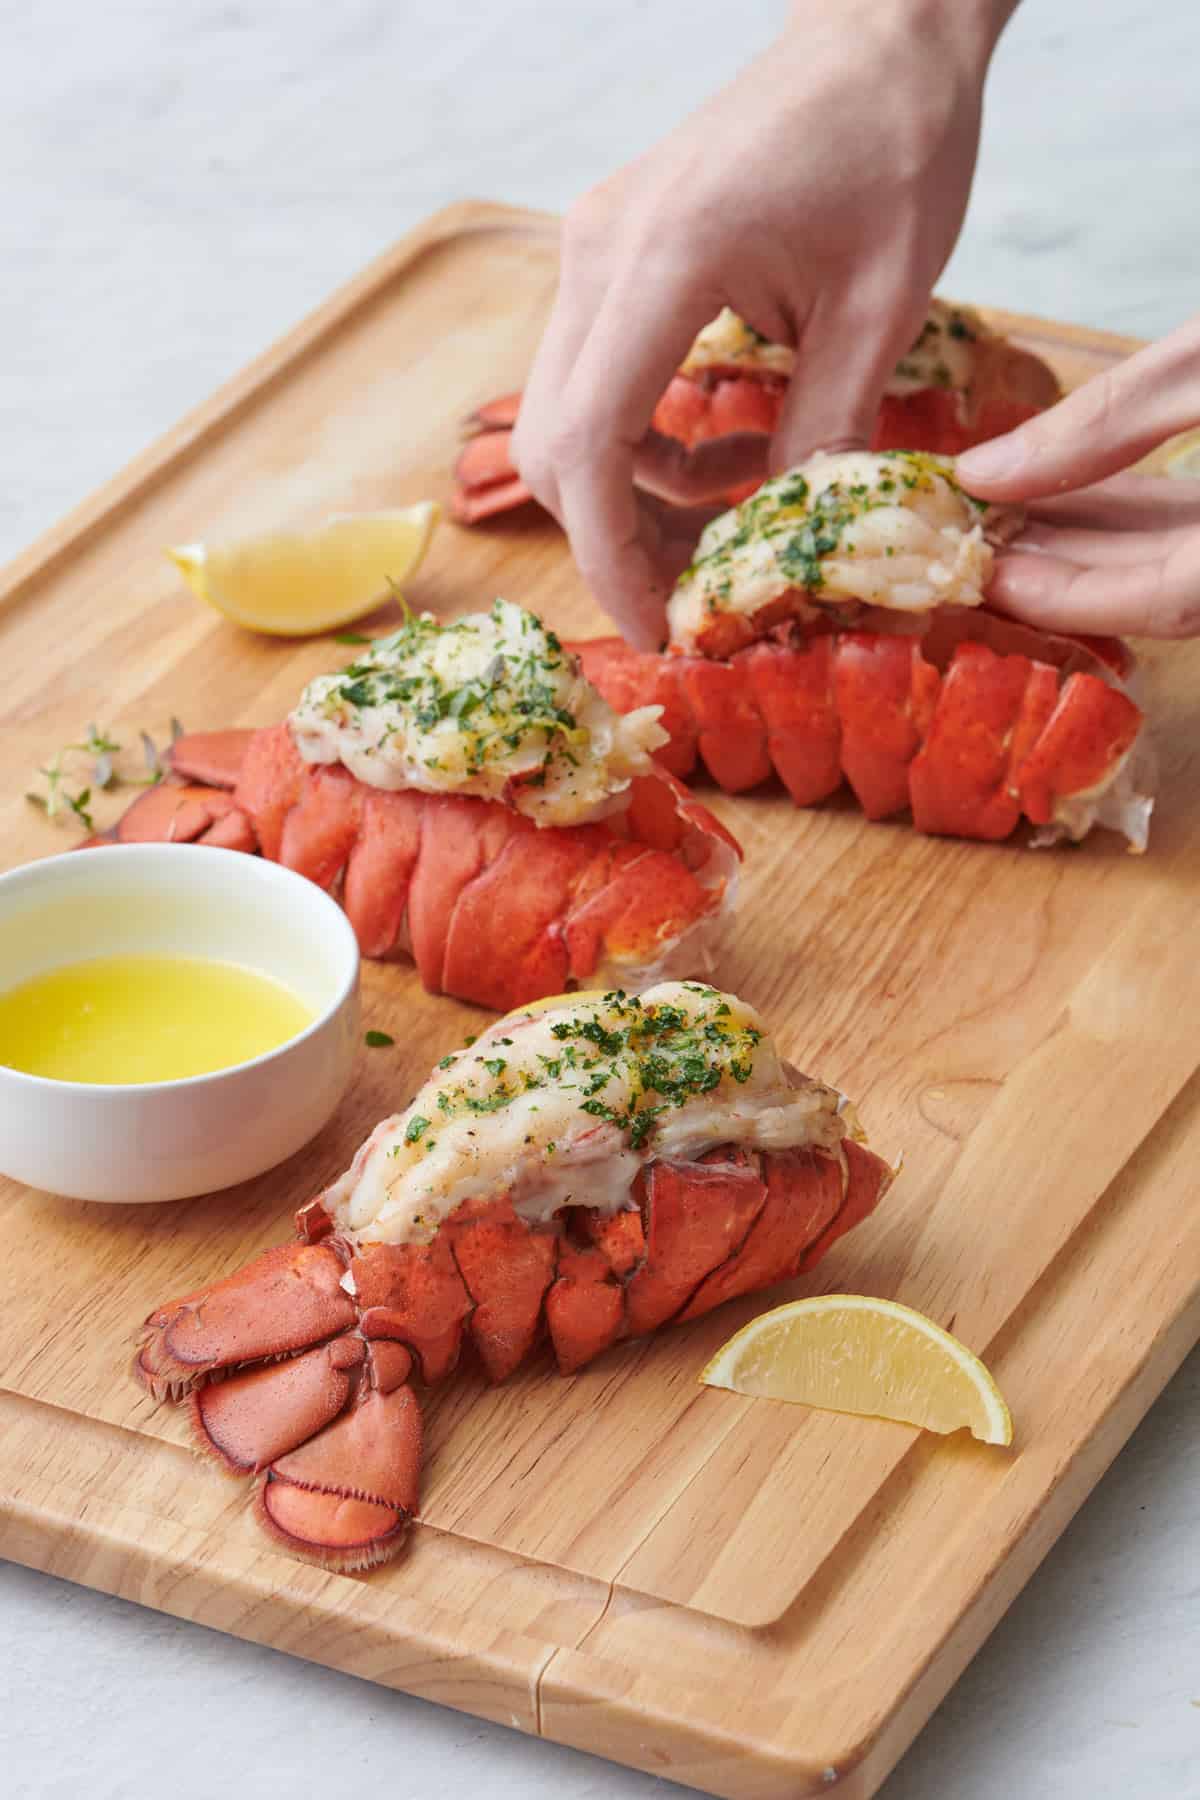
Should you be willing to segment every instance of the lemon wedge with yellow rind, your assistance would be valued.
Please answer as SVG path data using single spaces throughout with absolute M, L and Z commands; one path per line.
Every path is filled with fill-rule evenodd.
M 1012 1441 L 1012 1418 L 995 1382 L 981 1361 L 957 1339 L 919 1312 L 892 1301 L 867 1296 L 831 1294 L 787 1303 L 752 1320 L 722 1346 L 700 1374 L 700 1382 L 746 1395 L 789 1401 L 841 1412 L 879 1417 L 946 1434 L 965 1428 L 986 1444 L 1010 1445 Z
M 280 531 L 214 545 L 196 544 L 167 551 L 198 597 L 237 623 L 272 635 L 297 636 L 320 634 L 363 617 L 388 598 L 420 565 L 441 511 L 435 502 L 422 502 L 403 509 L 336 517 L 309 531 Z

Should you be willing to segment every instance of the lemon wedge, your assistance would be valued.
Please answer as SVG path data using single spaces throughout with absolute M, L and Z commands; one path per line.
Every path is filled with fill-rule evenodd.
M 338 516 L 309 531 L 282 531 L 215 545 L 196 544 L 167 551 L 198 597 L 237 623 L 272 635 L 295 636 L 318 634 L 352 622 L 373 610 L 414 573 L 422 560 L 441 511 L 435 502 L 422 502 L 401 510 Z
M 992 1377 L 981 1361 L 962 1343 L 921 1313 L 892 1301 L 867 1296 L 833 1294 L 789 1302 L 752 1320 L 722 1346 L 700 1374 L 700 1382 L 746 1395 L 783 1400 L 836 1411 L 880 1417 L 946 1434 L 964 1428 L 985 1443 L 1007 1445 L 1012 1443 L 1012 1417 Z

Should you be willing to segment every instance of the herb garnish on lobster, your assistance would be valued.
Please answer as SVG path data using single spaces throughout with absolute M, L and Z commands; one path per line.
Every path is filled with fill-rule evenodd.
M 666 741 L 653 706 L 622 716 L 601 698 L 554 635 L 523 609 L 498 600 L 490 611 L 446 624 L 415 617 L 340 673 L 312 682 L 286 724 L 265 729 L 184 735 L 170 750 L 171 779 L 141 794 L 110 833 L 120 841 L 202 842 L 262 854 L 310 877 L 340 897 L 367 957 L 411 956 L 427 989 L 502 1010 L 584 981 L 638 984 L 672 974 L 707 973 L 741 853 L 731 836 L 650 754 Z
M 616 638 L 572 645 L 589 677 L 617 710 L 657 703 L 670 740 L 657 754 L 681 778 L 701 763 L 727 791 L 744 791 L 778 773 L 798 805 L 815 804 L 848 782 L 869 819 L 910 811 L 918 830 L 983 839 L 1005 839 L 1023 818 L 1038 827 L 1040 841 L 1083 837 L 1095 822 L 1123 831 L 1133 849 L 1145 848 L 1151 805 L 1148 754 L 1140 736 L 1144 718 L 1119 679 L 1132 660 L 1119 642 L 1055 638 L 992 615 L 982 608 L 995 543 L 1007 541 L 1020 522 L 1011 509 L 986 508 L 962 491 L 950 462 L 920 452 L 822 454 L 776 478 L 708 526 L 668 605 L 670 655 L 641 655 Z
M 1059 383 L 1046 364 L 990 329 L 975 311 L 934 297 L 917 342 L 896 367 L 882 399 L 871 444 L 872 449 L 909 448 L 949 455 L 1006 432 L 1059 399 Z M 773 433 L 797 361 L 791 348 L 767 341 L 727 307 L 700 335 L 656 407 L 652 428 L 689 446 L 732 433 Z M 512 393 L 482 406 L 467 422 L 472 434 L 455 463 L 454 516 L 471 524 L 531 500 L 509 456 L 509 440 L 522 396 Z M 753 490 L 753 485 L 728 495 L 732 503 Z
M 493 1382 L 504 1381 L 547 1336 L 563 1374 L 573 1372 L 621 1340 L 699 1317 L 725 1301 L 796 1277 L 877 1205 L 894 1173 L 864 1142 L 853 1111 L 840 1095 L 782 1062 L 757 1012 L 732 995 L 689 981 L 644 992 L 566 995 L 499 1020 L 471 1046 L 443 1059 L 407 1109 L 377 1126 L 342 1177 L 297 1215 L 298 1241 L 269 1250 L 233 1275 L 161 1307 L 148 1318 L 134 1371 L 157 1398 L 187 1399 L 197 1443 L 233 1474 L 256 1476 L 258 1517 L 286 1548 L 336 1569 L 364 1568 L 394 1556 L 417 1506 L 422 1421 L 410 1374 L 430 1384 L 450 1374 L 467 1339 Z

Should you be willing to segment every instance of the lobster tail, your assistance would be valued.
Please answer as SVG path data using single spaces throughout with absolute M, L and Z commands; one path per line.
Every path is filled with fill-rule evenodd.
M 427 1243 L 355 1245 L 335 1233 L 319 1201 L 297 1216 L 298 1242 L 268 1250 L 235 1274 L 156 1310 L 147 1322 L 134 1372 L 157 1397 L 187 1398 L 195 1442 L 228 1473 L 254 1479 L 256 1512 L 267 1533 L 293 1553 L 341 1571 L 366 1568 L 394 1557 L 417 1506 L 423 1428 L 410 1374 L 431 1382 L 450 1374 L 467 1339 L 493 1382 L 505 1380 L 545 1335 L 563 1373 L 572 1373 L 622 1339 L 701 1316 L 725 1300 L 791 1279 L 875 1207 L 893 1178 L 887 1163 L 850 1138 L 836 1148 L 759 1153 L 719 1146 L 696 1162 L 653 1161 L 635 1185 L 632 1210 L 612 1214 L 567 1207 L 541 1223 L 522 1218 L 508 1196 L 462 1204 Z
M 1009 431 L 1055 403 L 1062 394 L 1056 376 L 1040 358 L 987 328 L 976 314 L 934 298 L 923 332 L 882 397 L 870 444 L 871 450 L 914 449 L 949 456 Z M 788 349 L 764 342 L 727 308 L 699 337 L 657 403 L 651 428 L 690 449 L 714 438 L 734 434 L 773 435 L 780 418 L 795 361 Z M 509 393 L 480 407 L 464 422 L 468 437 L 454 465 L 452 511 L 461 524 L 474 524 L 532 500 L 513 463 L 509 444 L 520 406 L 521 393 Z M 750 481 L 727 493 L 728 504 L 737 504 L 756 489 Z
M 660 753 L 682 777 L 702 766 L 726 791 L 744 792 L 776 772 L 798 805 L 817 804 L 846 781 L 868 818 L 883 819 L 908 810 L 922 832 L 979 839 L 1006 839 L 1023 819 L 1052 835 L 1083 836 L 1095 821 L 1121 828 L 1135 849 L 1144 848 L 1150 803 L 1143 770 L 1128 767 L 1144 718 L 1119 681 L 1129 662 L 1122 645 L 1077 643 L 1045 636 L 985 614 L 934 615 L 922 638 L 874 631 L 782 632 L 719 660 L 685 656 L 655 657 L 632 651 L 617 638 L 573 645 L 587 675 L 617 709 L 645 705 L 667 690 L 674 699 L 671 742 Z
M 181 737 L 171 750 L 171 777 L 138 797 L 110 834 L 120 841 L 199 842 L 260 853 L 310 878 L 341 898 L 364 955 L 377 959 L 411 954 L 426 988 L 501 1011 L 578 984 L 639 985 L 650 973 L 677 966 L 690 976 L 711 966 L 710 942 L 732 897 L 740 850 L 723 826 L 665 771 L 654 770 L 632 782 L 627 810 L 597 823 L 544 829 L 504 805 L 472 796 L 372 789 L 338 765 L 310 765 L 302 760 L 286 726 Z

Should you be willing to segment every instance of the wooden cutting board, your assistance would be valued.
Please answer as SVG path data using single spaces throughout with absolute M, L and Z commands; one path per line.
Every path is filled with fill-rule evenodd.
M 404 1561 L 366 1578 L 322 1574 L 269 1549 L 246 1514 L 245 1489 L 192 1458 L 178 1412 L 153 1408 L 125 1372 L 132 1331 L 151 1307 L 286 1235 L 289 1211 L 341 1169 L 376 1118 L 404 1103 L 434 1059 L 478 1024 L 476 1012 L 424 994 L 408 968 L 366 968 L 366 1023 L 394 1034 L 394 1049 L 367 1051 L 335 1120 L 290 1163 L 246 1187 L 178 1206 L 111 1208 L 70 1203 L 0 1183 L 6 1254 L 0 1274 L 0 1553 L 42 1569 L 739 1800 L 874 1792 L 1200 1334 L 1200 1224 L 1193 1173 L 1200 1150 L 1200 960 L 1196 955 L 1200 644 L 1149 651 L 1141 681 L 1163 764 L 1150 856 L 1132 858 L 1107 834 L 1054 853 L 922 839 L 902 824 L 868 825 L 848 803 L 797 813 L 777 791 L 717 804 L 748 852 L 740 915 L 720 977 L 767 1012 L 789 1057 L 858 1098 L 876 1146 L 906 1165 L 882 1212 L 834 1251 L 803 1290 L 875 1291 L 927 1310 L 989 1359 L 1018 1423 L 1013 1452 L 699 1389 L 697 1369 L 763 1298 L 612 1353 L 571 1381 L 538 1360 L 494 1392 L 467 1371 L 432 1396 L 424 1514 Z M 328 639 L 295 645 L 247 635 L 196 605 L 162 555 L 163 545 L 447 494 L 460 416 L 522 379 L 555 283 L 556 229 L 550 218 L 473 203 L 440 214 L 365 273 L 24 556 L 0 586 L 0 861 L 9 866 L 69 842 L 21 799 L 33 769 L 94 719 L 127 742 L 178 715 L 192 729 L 276 721 L 308 678 L 348 656 Z M 410 599 L 445 614 L 506 594 L 575 636 L 602 628 L 554 527 L 531 511 L 474 534 L 443 525 Z M 1133 347 L 1101 333 L 994 315 L 1075 382 Z

